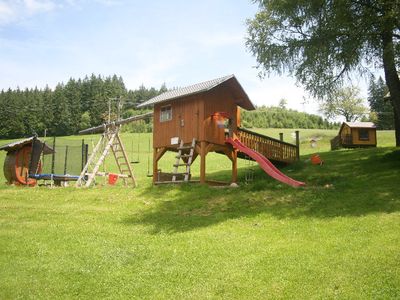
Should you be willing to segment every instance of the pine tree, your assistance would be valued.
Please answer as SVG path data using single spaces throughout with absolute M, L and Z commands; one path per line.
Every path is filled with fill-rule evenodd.
M 368 91 L 368 100 L 371 110 L 376 117 L 376 125 L 378 129 L 387 130 L 394 129 L 394 117 L 393 108 L 391 103 L 389 99 L 385 98 L 388 92 L 388 89 L 383 79 L 380 76 L 375 82 L 374 78 L 371 79 Z

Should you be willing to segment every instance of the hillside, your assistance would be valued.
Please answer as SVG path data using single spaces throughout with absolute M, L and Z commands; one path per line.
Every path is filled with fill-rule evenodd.
M 301 132 L 302 139 L 301 162 L 283 169 L 290 176 L 307 182 L 307 188 L 293 189 L 270 179 L 255 166 L 241 160 L 239 172 L 240 189 L 213 188 L 198 185 L 166 186 L 152 187 L 146 174 L 148 135 L 141 135 L 140 163 L 135 165 L 140 186 L 136 189 L 101 186 L 91 189 L 57 188 L 24 188 L 0 186 L 0 278 L 0 298 L 138 298 L 143 299 L 166 298 L 295 298 L 299 299 L 320 298 L 400 298 L 400 266 L 400 187 L 397 182 L 400 175 L 400 150 L 393 148 L 393 132 L 378 132 L 378 140 L 382 148 L 327 152 L 328 139 L 337 131 L 310 130 Z M 228 159 L 222 160 L 220 155 L 210 155 L 208 162 L 213 178 L 227 179 L 230 175 Z M 307 161 L 310 154 L 318 151 L 326 163 L 322 166 L 313 166 Z M 245 170 L 254 167 L 255 181 L 247 185 L 243 184 Z M 289 141 L 292 130 L 273 130 L 258 130 L 275 137 L 282 131 Z M 308 140 L 312 136 L 319 136 L 318 148 L 310 148 Z M 131 134 L 124 134 L 127 145 L 140 136 Z M 171 161 L 167 159 L 162 162 L 162 168 L 171 168 Z
M 242 121 L 242 126 L 249 128 L 255 127 L 258 128 L 292 128 L 315 129 L 337 129 L 340 124 L 330 122 L 320 116 L 282 107 L 267 106 L 261 106 L 252 111 L 241 111 Z

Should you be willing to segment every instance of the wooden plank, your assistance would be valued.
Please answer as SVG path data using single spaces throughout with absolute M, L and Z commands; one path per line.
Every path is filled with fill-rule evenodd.
M 201 160 L 200 165 L 200 183 L 203 183 L 203 185 L 206 181 L 206 150 L 207 144 L 205 141 L 201 141 L 200 146 L 201 151 L 200 152 L 200 156 Z

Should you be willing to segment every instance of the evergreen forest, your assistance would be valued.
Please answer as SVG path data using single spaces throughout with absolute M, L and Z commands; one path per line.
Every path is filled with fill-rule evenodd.
M 119 114 L 124 118 L 145 112 L 136 108 L 137 105 L 168 90 L 164 84 L 159 89 L 142 86 L 135 90 L 127 90 L 122 77 L 115 75 L 105 77 L 93 74 L 82 79 L 75 79 L 71 78 L 65 83 L 59 83 L 53 90 L 47 86 L 43 89 L 35 88 L 22 90 L 18 88 L 0 91 L 0 138 L 17 138 L 35 135 L 42 136 L 45 131 L 48 136 L 61 136 L 77 134 L 79 130 L 104 123 L 109 119 L 116 120 L 118 112 L 118 103 L 122 101 L 123 107 Z M 249 128 L 253 127 L 264 128 L 313 128 L 328 129 L 335 128 L 339 124 L 331 123 L 319 116 L 296 111 L 282 107 L 270 107 L 262 106 L 253 111 L 242 111 L 242 126 Z M 146 132 L 152 131 L 150 121 L 142 121 L 128 126 L 124 130 Z
M 46 131 L 48 136 L 53 135 L 59 136 L 76 134 L 79 130 L 101 124 L 108 120 L 110 111 L 111 120 L 115 120 L 117 116 L 119 99 L 124 100 L 121 116 L 128 117 L 142 112 L 135 109 L 138 104 L 159 94 L 166 90 L 164 84 L 160 89 L 140 87 L 135 90 L 127 90 L 122 78 L 115 75 L 106 77 L 93 75 L 77 80 L 70 78 L 66 84 L 60 82 L 53 90 L 46 86 L 43 90 L 37 88 L 20 90 L 19 88 L 15 89 L 2 90 L 0 94 L 0 138 L 18 138 L 35 134 L 42 135 Z

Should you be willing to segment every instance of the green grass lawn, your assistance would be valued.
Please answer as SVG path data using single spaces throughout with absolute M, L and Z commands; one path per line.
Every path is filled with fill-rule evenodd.
M 285 173 L 308 184 L 306 188 L 294 189 L 269 178 L 253 164 L 241 160 L 239 166 L 240 188 L 215 188 L 198 185 L 164 186 L 153 187 L 147 173 L 148 135 L 140 135 L 140 163 L 133 165 L 140 184 L 138 188 L 99 186 L 90 189 L 60 188 L 26 188 L 5 186 L 2 176 L 0 187 L 0 299 L 29 298 L 136 298 L 140 299 L 203 298 L 235 299 L 248 298 L 296 298 L 395 299 L 400 297 L 400 150 L 393 147 L 394 141 L 393 132 L 378 132 L 378 148 L 328 151 L 329 140 L 338 131 L 301 130 L 301 161 L 284 169 Z M 230 180 L 230 160 L 216 153 L 207 158 L 207 168 L 211 178 Z M 311 153 L 319 153 L 326 163 L 322 166 L 313 166 L 307 160 Z M 123 134 L 129 152 L 133 139 L 135 152 L 129 153 L 136 160 L 136 134 Z M 255 182 L 243 185 L 244 175 L 249 167 L 255 169 Z M 275 137 L 282 131 L 289 142 L 291 130 L 275 130 L 256 130 Z M 167 156 L 160 163 L 162 169 L 168 171 L 172 169 L 171 157 Z M 320 137 L 317 148 L 311 148 L 308 139 L 312 136 Z M 198 175 L 198 161 L 193 172 Z

